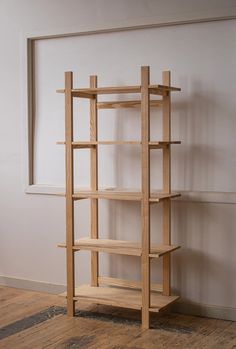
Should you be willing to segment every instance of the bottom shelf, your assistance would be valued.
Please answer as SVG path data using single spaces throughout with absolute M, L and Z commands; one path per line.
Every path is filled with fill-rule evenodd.
M 74 300 L 78 301 L 81 300 L 99 304 L 115 306 L 120 307 L 140 310 L 142 306 L 141 295 L 141 290 L 123 288 L 115 287 L 94 287 L 87 285 L 83 285 L 75 288 L 75 295 Z M 177 300 L 179 299 L 179 296 L 165 296 L 158 292 L 151 292 L 151 305 L 149 310 L 152 312 L 158 312 Z

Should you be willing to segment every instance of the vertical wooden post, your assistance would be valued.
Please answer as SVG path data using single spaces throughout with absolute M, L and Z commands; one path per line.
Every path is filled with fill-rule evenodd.
M 149 90 L 148 89 L 150 76 L 149 67 L 144 65 L 141 69 L 141 127 L 142 149 L 142 199 L 141 203 L 142 217 L 142 254 L 141 261 L 142 283 L 142 325 L 143 329 L 148 329 L 150 325 L 150 316 L 149 312 L 150 304 L 150 260 L 149 256 L 150 250 L 150 207 L 149 203 L 150 191 L 150 152 L 149 148 L 150 132 Z
M 75 305 L 73 300 L 75 289 L 74 260 L 74 253 L 73 249 L 74 241 L 74 205 L 72 196 L 74 189 L 74 181 L 73 150 L 72 146 L 73 136 L 73 99 L 71 91 L 73 87 L 73 72 L 66 72 L 65 75 L 65 132 L 66 152 L 65 156 L 66 160 L 66 241 L 67 275 L 67 312 L 69 316 L 74 316 L 75 310 Z
M 91 179 L 91 190 L 95 192 L 98 188 L 98 151 L 97 145 L 93 148 L 91 148 L 90 169 L 91 175 L 90 173 Z M 95 95 L 93 99 L 90 100 L 90 141 L 98 141 L 97 126 L 97 96 Z M 91 238 L 98 238 L 98 199 L 91 199 Z M 98 252 L 91 251 L 91 286 L 98 286 L 99 264 Z M 90 88 L 97 88 L 97 76 L 90 76 Z
M 171 93 L 167 91 L 167 95 L 163 97 L 163 140 L 167 141 L 171 141 Z M 171 193 L 171 153 L 170 144 L 163 148 L 163 191 L 167 193 Z M 171 198 L 163 200 L 163 244 L 167 245 L 171 245 Z M 163 258 L 163 294 L 169 296 L 171 293 L 171 258 L 170 254 L 166 254 Z M 163 85 L 171 86 L 171 78 L 170 71 L 164 71 L 162 75 L 162 79 Z

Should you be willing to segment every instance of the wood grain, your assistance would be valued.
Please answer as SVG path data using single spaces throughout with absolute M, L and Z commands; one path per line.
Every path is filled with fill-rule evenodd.
M 72 93 L 74 97 L 94 98 L 95 93 L 96 94 L 105 94 L 136 93 L 140 93 L 142 88 L 142 86 L 118 86 L 114 87 L 104 87 L 90 88 L 86 88 L 72 89 Z M 174 87 L 162 85 L 149 85 L 148 83 L 147 87 L 148 88 L 150 93 L 163 96 L 164 94 L 165 96 L 168 91 L 180 91 L 181 89 L 177 87 Z M 63 89 L 59 89 L 55 92 L 59 93 L 63 93 L 66 91 Z
M 137 309 L 139 310 L 143 308 L 142 301 L 142 292 L 139 290 L 114 287 L 92 287 L 88 285 L 81 285 L 83 286 L 76 287 L 74 300 L 81 300 L 95 303 L 102 304 L 110 305 L 118 307 L 123 307 L 131 309 Z M 179 296 L 164 296 L 160 293 L 156 292 L 152 292 L 150 295 L 150 305 L 148 311 L 157 312 L 158 312 L 179 299 Z M 62 294 L 65 296 L 67 294 Z
M 74 176 L 73 153 L 73 149 L 71 144 L 73 140 L 73 102 L 72 95 L 71 91 L 73 87 L 73 72 L 66 72 L 65 75 L 65 129 L 66 151 L 65 158 L 66 156 L 66 224 L 66 237 L 67 251 L 66 255 L 67 263 L 67 307 L 69 316 L 74 316 L 75 311 L 73 298 L 74 296 L 75 279 L 74 266 L 74 252 L 73 248 L 74 242 L 74 204 L 72 196 L 74 189 Z
M 100 145 L 142 145 L 142 141 L 74 141 L 76 142 L 72 142 L 73 148 L 95 148 L 95 146 Z M 181 142 L 179 141 L 150 141 L 149 144 L 150 149 L 162 148 L 167 146 L 170 144 L 181 144 Z M 60 145 L 65 145 L 65 141 L 58 141 L 57 144 Z
M 163 97 L 163 139 L 169 142 L 171 141 L 171 96 L 169 91 L 166 96 Z M 163 191 L 171 194 L 171 149 L 169 144 L 163 150 Z M 163 244 L 171 244 L 171 200 L 166 198 L 163 202 Z M 167 255 L 163 257 L 163 295 L 171 295 L 171 256 Z M 164 85 L 170 85 L 171 81 L 171 75 L 169 71 L 164 71 L 162 77 Z
M 97 147 L 93 147 L 90 151 L 91 152 L 90 157 L 90 180 L 91 190 L 96 191 L 98 188 L 98 152 Z M 90 142 L 97 142 L 98 137 L 97 126 L 97 95 L 95 98 L 90 100 Z M 91 239 L 98 239 L 98 198 L 91 198 Z M 91 255 L 91 286 L 98 286 L 99 263 L 99 259 L 98 252 L 92 250 Z M 90 76 L 90 88 L 97 88 L 97 76 Z
M 137 290 L 139 295 L 139 309 L 142 309 L 142 328 L 147 330 L 150 326 L 150 293 L 151 289 L 150 264 L 150 259 L 163 257 L 163 283 L 161 287 L 164 297 L 171 299 L 171 289 L 170 278 L 171 272 L 170 253 L 180 247 L 171 245 L 171 199 L 181 194 L 171 192 L 171 144 L 180 144 L 180 141 L 171 141 L 171 102 L 170 93 L 181 89 L 170 86 L 170 71 L 163 72 L 162 85 L 150 85 L 150 72 L 148 66 L 142 66 L 141 71 L 141 86 L 97 87 L 97 76 L 90 76 L 90 88 L 73 89 L 72 72 L 65 73 L 65 89 L 57 91 L 65 93 L 66 115 L 66 133 L 65 142 L 57 142 L 66 145 L 66 213 L 67 217 L 66 224 L 67 232 L 66 243 L 59 244 L 59 247 L 66 247 L 67 253 L 67 292 L 68 314 L 74 315 L 74 268 L 74 251 L 87 250 L 91 251 L 91 285 L 86 292 L 93 292 L 97 287 L 97 294 L 91 298 L 96 301 L 103 292 L 111 292 L 98 289 L 99 284 L 106 283 L 113 286 L 123 286 L 127 288 L 129 284 L 131 289 L 125 290 L 129 296 L 135 299 Z M 114 188 L 98 189 L 98 145 L 141 145 L 141 191 L 129 190 Z M 98 228 L 98 199 L 137 201 L 141 203 L 142 236 L 140 242 L 105 239 L 99 239 Z M 97 126 L 98 109 L 119 108 L 135 108 L 141 106 L 141 141 L 124 141 L 120 140 L 114 141 L 99 141 Z M 141 257 L 141 282 L 128 281 L 121 279 L 99 277 L 99 261 L 98 256 L 99 252 L 136 256 Z M 73 97 L 90 98 L 90 141 L 73 141 Z M 91 159 L 90 164 L 90 189 L 74 191 L 73 164 L 73 149 L 90 148 Z M 90 236 L 74 241 L 74 200 L 91 199 L 91 225 Z M 158 203 L 163 200 L 163 244 L 150 246 L 150 204 Z M 163 187 L 161 191 L 150 191 L 150 149 L 163 149 Z M 150 141 L 150 106 L 162 106 L 163 118 L 163 141 Z M 97 98 L 98 94 L 119 94 L 122 93 L 139 93 L 141 98 L 137 100 L 122 101 L 98 102 Z M 163 96 L 161 100 L 150 100 L 150 94 Z M 105 299 L 105 304 L 113 305 L 112 296 Z
M 138 191 L 134 191 L 117 189 L 106 189 L 102 190 L 93 191 L 89 190 L 82 190 L 76 191 L 73 195 L 74 200 L 80 199 L 93 198 L 108 199 L 112 200 L 137 201 L 141 201 L 142 199 L 142 192 Z M 153 191 L 150 196 L 149 201 L 153 203 L 157 203 L 165 199 L 166 198 L 173 198 L 178 197 L 181 195 L 178 193 L 170 193 L 172 194 L 162 192 L 154 191 Z
M 78 316 L 72 318 L 62 315 L 57 316 L 42 323 L 33 326 L 21 332 L 7 337 L 0 341 L 0 349 L 32 349 L 40 349 L 45 348 L 50 349 L 81 348 L 95 349 L 99 348 L 106 349 L 116 348 L 125 349 L 131 349 L 138 348 L 142 349 L 171 348 L 191 349 L 208 348 L 218 348 L 231 349 L 236 347 L 236 322 L 182 314 L 161 312 L 152 314 L 152 330 L 142 331 L 139 326 L 140 312 L 136 310 L 90 304 L 83 302 L 80 298 Z M 14 321 L 21 319 L 52 306 L 64 306 L 66 302 L 64 297 L 39 292 L 0 287 L 0 302 L 1 320 L 1 327 L 10 324 L 14 325 Z
M 150 208 L 149 204 L 150 190 L 150 151 L 149 147 L 150 135 L 150 121 L 149 92 L 148 85 L 149 87 L 150 74 L 148 65 L 141 67 L 141 128 L 142 148 L 141 152 L 142 176 L 142 197 L 141 201 L 142 229 L 142 252 L 141 265 L 142 287 L 142 329 L 148 329 L 150 325 L 150 316 L 149 312 L 150 304 L 150 260 L 149 256 L 150 252 Z
M 75 250 L 84 250 L 97 251 L 118 254 L 125 255 L 142 256 L 142 246 L 140 242 L 131 241 L 123 240 L 103 239 L 99 238 L 100 239 L 84 237 L 77 240 L 75 240 L 73 248 Z M 153 258 L 158 258 L 179 248 L 179 246 L 175 246 L 156 244 L 152 244 L 150 251 L 149 256 Z M 62 243 L 57 245 L 59 247 L 66 247 L 66 244 Z

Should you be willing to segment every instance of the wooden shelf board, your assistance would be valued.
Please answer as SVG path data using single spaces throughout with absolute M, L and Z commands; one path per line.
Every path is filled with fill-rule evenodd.
M 181 91 L 181 88 L 177 87 L 170 86 L 161 84 L 157 84 L 159 85 L 152 85 L 148 87 L 150 88 L 154 88 L 163 89 L 167 91 L 174 91 L 172 92 L 177 91 Z
M 109 190 L 100 190 L 94 191 L 90 190 L 86 191 L 79 191 L 72 195 L 74 199 L 87 198 L 93 198 L 121 200 L 140 201 L 141 199 L 141 193 L 139 192 L 123 191 L 119 191 L 111 189 L 112 190 L 108 189 Z
M 156 192 L 152 192 L 149 201 L 150 202 L 152 203 L 159 202 L 165 199 L 172 198 L 180 197 L 181 195 L 180 193 L 176 193 L 174 192 L 170 193 Z
M 100 145 L 141 145 L 141 141 L 98 141 L 97 144 Z
M 160 141 L 154 142 L 156 141 L 152 141 L 148 143 L 150 144 L 149 145 L 150 149 L 156 149 L 166 147 L 167 145 L 176 144 L 181 144 L 181 141 Z
M 97 144 L 97 142 L 89 141 L 80 141 L 78 142 L 72 142 L 73 148 L 94 148 Z M 57 141 L 56 144 L 59 145 L 64 145 L 67 143 L 64 141 Z
M 81 190 L 73 194 L 73 197 L 75 200 L 78 199 L 92 198 L 103 199 L 126 200 L 131 201 L 141 201 L 142 197 L 142 195 L 140 191 L 139 191 L 117 190 L 112 188 L 111 189 L 107 189 L 94 191 L 90 190 L 85 191 Z M 180 196 L 180 194 L 178 193 L 167 193 L 159 192 L 155 191 L 157 192 L 152 192 L 149 201 L 153 203 L 169 198 L 174 198 Z
M 110 94 L 131 93 L 140 93 L 141 91 L 141 87 L 142 86 L 139 85 L 135 86 L 128 86 L 108 87 L 86 88 L 72 89 L 72 95 L 75 97 L 93 98 L 94 95 L 103 94 Z M 148 88 L 149 88 L 149 92 L 154 94 L 161 95 L 161 96 L 166 95 L 167 92 L 172 91 L 180 91 L 181 89 L 176 87 L 161 85 L 149 85 Z M 59 89 L 55 91 L 58 93 L 65 93 L 65 89 Z
M 123 288 L 117 287 L 94 287 L 87 285 L 83 285 L 75 288 L 75 292 L 74 301 L 83 301 L 100 304 L 127 308 L 140 310 L 142 306 L 142 295 L 140 290 Z M 158 312 L 162 310 L 171 304 L 179 299 L 179 296 L 165 296 L 158 292 L 151 292 L 151 301 L 150 312 Z M 64 292 L 63 296 L 67 296 Z
M 126 190 L 122 189 L 110 188 L 104 188 L 100 190 L 96 191 L 92 191 L 92 190 L 85 188 L 87 189 L 80 189 L 73 194 L 73 196 L 74 200 L 78 200 L 90 198 L 105 199 L 121 200 L 121 201 L 125 200 L 130 201 L 141 201 L 141 192 L 139 191 Z M 181 195 L 182 194 L 173 192 L 170 194 L 161 192 L 156 190 L 151 193 L 151 196 L 149 200 L 150 203 L 157 203 L 165 199 L 172 198 L 180 197 Z M 64 196 L 65 198 L 65 192 L 61 192 L 54 195 L 60 196 Z
M 73 141 L 72 144 L 74 148 L 92 148 L 96 146 L 97 145 L 142 145 L 142 142 L 140 141 Z M 168 145 L 173 144 L 181 144 L 181 141 L 153 141 L 149 142 L 150 149 L 162 148 Z M 59 141 L 55 144 L 61 145 L 65 145 L 65 141 Z
M 101 252 L 105 252 L 115 254 L 127 255 L 136 256 L 141 256 L 142 252 L 141 243 L 137 242 L 120 240 L 104 239 L 92 239 L 88 237 L 85 237 L 75 241 L 73 248 L 75 250 L 85 250 Z M 150 251 L 150 257 L 155 258 L 161 257 L 166 254 L 174 251 L 181 246 L 172 246 L 166 245 L 152 244 Z M 66 247 L 66 244 L 63 243 L 58 245 L 58 247 Z
M 78 148 L 82 147 L 87 148 L 93 147 L 97 145 L 141 145 L 141 141 L 75 141 L 71 144 L 75 147 L 73 148 Z M 60 145 L 65 145 L 65 141 L 58 141 L 57 144 Z
M 181 89 L 177 87 L 174 87 L 162 85 L 150 85 L 149 88 L 149 92 L 150 94 L 159 95 L 163 95 L 163 96 L 167 95 L 168 92 L 181 91 Z

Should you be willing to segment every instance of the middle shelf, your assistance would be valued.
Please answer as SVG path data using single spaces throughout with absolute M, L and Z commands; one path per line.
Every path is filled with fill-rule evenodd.
M 71 144 L 74 149 L 87 148 L 93 148 L 97 146 L 98 145 L 142 145 L 142 141 L 73 141 Z M 181 144 L 181 141 L 151 141 L 147 143 L 151 149 L 166 148 L 165 147 L 172 144 Z M 58 141 L 57 144 L 60 145 L 66 145 L 65 141 Z
M 92 190 L 80 190 L 75 192 L 72 196 L 74 200 L 87 199 L 85 198 L 106 199 L 130 201 L 141 201 L 142 199 L 142 193 L 143 192 L 139 191 L 116 189 L 110 188 L 112 189 L 103 189 L 94 191 Z M 173 198 L 181 196 L 181 194 L 177 193 L 167 193 L 163 192 L 153 191 L 150 195 L 149 202 L 152 203 L 157 203 L 165 199 Z
M 86 250 L 100 252 L 105 252 L 115 254 L 137 256 L 142 256 L 142 250 L 141 243 L 132 241 L 117 240 L 109 239 L 92 239 L 88 237 L 84 237 L 74 242 L 73 250 Z M 150 251 L 149 257 L 158 258 L 179 248 L 181 246 L 171 245 L 152 244 Z M 66 243 L 60 243 L 57 247 L 66 247 Z

